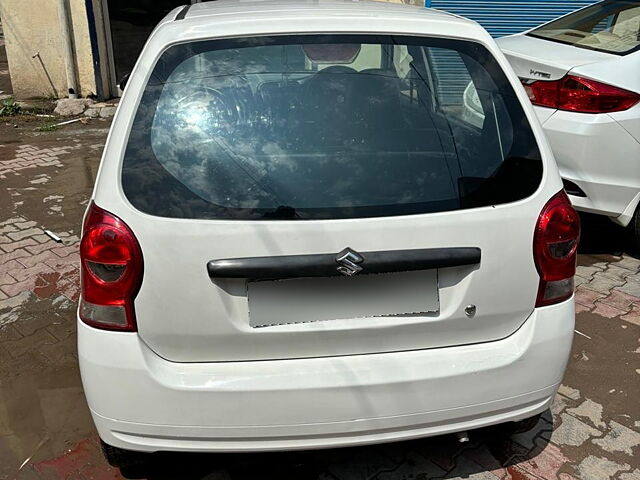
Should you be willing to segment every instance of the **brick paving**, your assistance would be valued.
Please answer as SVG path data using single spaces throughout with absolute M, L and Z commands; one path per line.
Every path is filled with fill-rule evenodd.
M 640 260 L 617 252 L 587 252 L 581 255 L 576 280 L 577 331 L 569 371 L 552 407 L 532 431 L 504 440 L 491 429 L 472 432 L 471 443 L 460 444 L 451 436 L 362 448 L 262 455 L 211 455 L 157 454 L 138 472 L 120 472 L 105 465 L 80 387 L 75 344 L 75 303 L 78 297 L 78 237 L 82 212 L 88 199 L 107 125 L 92 135 L 30 138 L 15 145 L 0 147 L 0 180 L 7 193 L 0 197 L 0 357 L 0 479 L 67 479 L 71 480 L 139 478 L 160 479 L 197 479 L 282 478 L 337 480 L 365 479 L 580 480 L 640 480 L 640 421 L 638 404 L 640 377 Z M 44 232 L 53 227 L 63 242 L 57 243 Z
M 78 245 L 78 237 L 67 232 L 58 232 L 57 235 L 63 238 L 64 246 L 50 238 L 35 222 L 28 222 L 24 217 L 14 217 L 0 223 L 0 285 L 0 290 L 4 298 L 0 302 L 0 319 L 0 326 L 10 322 L 16 317 L 8 306 L 16 305 L 16 298 L 26 299 L 29 293 L 41 298 L 48 298 L 54 294 L 60 294 L 72 301 L 76 301 L 78 296 L 79 282 L 78 264 L 79 260 Z
M 61 167 L 62 165 L 59 160 L 60 156 L 69 153 L 64 147 L 58 147 L 41 149 L 33 145 L 25 144 L 18 147 L 13 158 L 0 160 L 0 179 L 7 178 L 7 174 L 11 173 L 15 173 L 25 169 L 50 166 Z

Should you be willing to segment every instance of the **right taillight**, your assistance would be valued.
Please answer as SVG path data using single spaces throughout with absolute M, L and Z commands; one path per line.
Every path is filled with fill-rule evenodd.
M 593 80 L 573 75 L 567 75 L 561 79 L 552 81 L 535 81 L 531 83 L 522 82 L 531 101 L 535 105 L 582 113 L 608 113 L 622 111 L 629 109 L 640 101 L 640 95 L 636 93 L 600 82 Z
M 81 264 L 81 296 L 79 314 L 82 321 L 97 328 L 125 331 L 136 331 L 136 324 L 133 302 L 142 281 L 143 265 L 142 253 L 138 242 L 130 228 L 119 218 L 92 203 L 86 216 L 80 248 Z
M 533 250 L 535 263 L 540 276 L 540 280 L 536 303 L 536 307 L 558 303 L 567 299 L 573 294 L 573 279 L 576 269 L 577 249 L 580 236 L 580 220 L 579 216 L 571 204 L 565 192 L 561 191 L 552 197 L 543 209 L 539 216 L 534 235 Z

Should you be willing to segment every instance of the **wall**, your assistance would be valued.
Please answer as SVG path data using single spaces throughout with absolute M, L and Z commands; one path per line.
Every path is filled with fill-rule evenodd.
M 378 1 L 385 1 L 391 3 L 399 3 L 416 6 L 424 6 L 425 4 L 425 0 L 375 0 Z
M 65 65 L 63 54 L 62 32 L 60 27 L 57 0 L 0 0 L 0 17 L 3 23 L 9 67 L 15 97 L 21 99 L 39 97 L 63 97 L 67 95 L 67 85 Z M 82 96 L 93 95 L 97 93 L 96 77 L 85 0 L 67 0 L 71 18 L 73 42 L 76 59 L 79 92 Z

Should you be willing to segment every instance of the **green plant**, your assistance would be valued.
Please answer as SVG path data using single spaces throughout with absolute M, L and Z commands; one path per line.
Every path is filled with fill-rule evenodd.
M 19 104 L 14 101 L 16 99 L 10 98 L 0 101 L 0 116 L 12 116 L 16 115 L 20 113 L 21 108 Z
M 43 132 L 49 132 L 58 130 L 59 127 L 53 122 L 46 122 L 36 128 L 36 131 Z

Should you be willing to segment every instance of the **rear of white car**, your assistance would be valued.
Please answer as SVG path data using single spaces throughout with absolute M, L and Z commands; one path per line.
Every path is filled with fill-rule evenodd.
M 627 226 L 633 219 L 640 201 L 640 79 L 640 4 L 636 1 L 612 1 L 606 0 L 573 13 L 527 32 L 497 40 L 499 45 L 524 83 L 550 143 L 572 202 L 578 209 L 607 216 L 620 225 Z M 636 241 L 640 240 L 640 229 L 636 235 Z
M 580 223 L 565 194 L 551 153 L 518 79 L 488 34 L 477 24 L 442 13 L 386 4 L 349 2 L 261 3 L 221 1 L 175 12 L 154 31 L 127 85 L 106 146 L 82 240 L 83 284 L 78 326 L 80 366 L 87 399 L 101 438 L 110 446 L 129 450 L 240 451 L 297 449 L 355 445 L 441 434 L 529 418 L 547 409 L 564 374 L 573 334 L 573 278 Z M 485 121 L 465 121 L 462 96 L 467 80 L 475 84 Z

